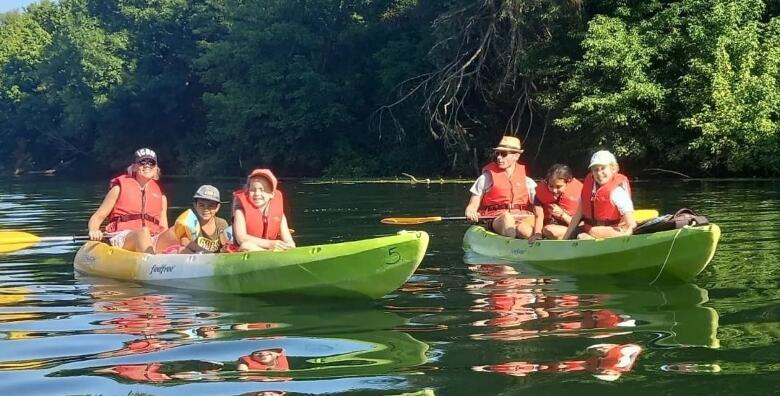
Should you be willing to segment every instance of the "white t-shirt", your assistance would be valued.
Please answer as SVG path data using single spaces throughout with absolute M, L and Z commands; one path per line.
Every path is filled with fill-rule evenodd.
M 634 212 L 634 208 L 633 203 L 630 196 L 626 190 L 622 186 L 618 186 L 611 192 L 610 196 L 610 200 L 617 208 L 621 215 L 628 213 Z
M 477 179 L 470 189 L 470 191 L 473 195 L 480 196 L 480 197 L 492 187 L 492 178 L 489 172 L 483 172 Z M 526 176 L 526 185 L 529 195 L 529 202 L 533 203 L 535 196 L 535 191 L 537 183 L 532 179 Z

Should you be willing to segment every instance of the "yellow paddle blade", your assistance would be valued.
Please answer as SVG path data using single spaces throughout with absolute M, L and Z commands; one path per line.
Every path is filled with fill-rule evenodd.
M 442 221 L 442 217 L 438 216 L 431 217 L 410 217 L 388 218 L 381 219 L 381 223 L 385 224 L 404 225 L 422 224 L 425 223 Z
M 30 233 L 18 231 L 0 231 L 0 253 L 5 253 L 23 249 L 36 244 L 40 241 L 40 238 Z
M 654 209 L 638 209 L 640 210 L 635 210 L 634 214 L 634 218 L 637 223 L 642 223 L 650 220 L 655 218 L 659 216 L 659 212 Z

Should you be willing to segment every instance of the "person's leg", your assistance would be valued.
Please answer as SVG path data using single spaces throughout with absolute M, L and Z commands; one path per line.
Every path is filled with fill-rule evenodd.
M 562 225 L 556 224 L 548 224 L 542 229 L 542 234 L 545 239 L 556 240 L 561 240 L 567 231 L 567 227 Z
M 604 238 L 608 238 L 620 236 L 628 235 L 626 231 L 618 227 L 610 226 L 593 226 L 589 232 L 590 236 L 597 239 Z
M 126 250 L 145 253 L 154 254 L 153 244 L 151 234 L 149 229 L 145 227 L 131 232 L 127 235 L 123 248 Z
M 164 252 L 173 246 L 180 246 L 180 242 L 173 227 L 166 230 L 154 238 L 153 239 L 154 252 Z
M 511 238 L 515 238 L 517 235 L 517 231 L 516 224 L 514 218 L 508 213 L 510 212 L 505 212 L 493 220 L 492 225 L 493 231 L 501 235 Z
M 532 215 L 521 219 L 516 223 L 516 238 L 528 239 L 533 235 L 533 231 L 535 219 Z

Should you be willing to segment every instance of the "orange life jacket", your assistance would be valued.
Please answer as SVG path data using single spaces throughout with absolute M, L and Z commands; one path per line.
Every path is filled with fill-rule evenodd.
M 120 194 L 109 216 L 109 221 L 105 231 L 112 232 L 127 230 L 135 230 L 147 226 L 154 235 L 163 231 L 159 221 L 163 217 L 162 208 L 163 194 L 158 183 L 154 180 L 149 180 L 143 190 L 134 177 L 123 175 L 111 180 L 111 185 L 118 185 L 120 189 Z
M 546 181 L 538 184 L 536 188 L 536 200 L 542 205 L 544 213 L 544 224 L 560 224 L 560 219 L 554 218 L 551 211 L 551 204 L 557 204 L 564 211 L 572 217 L 576 214 L 583 185 L 578 179 L 572 179 L 557 198 L 550 189 Z
M 162 382 L 172 379 L 166 374 L 161 372 L 162 365 L 159 363 L 152 363 L 148 364 L 140 364 L 120 365 L 113 367 L 113 371 L 117 374 L 125 378 L 141 382 Z
M 279 348 L 271 349 L 271 351 L 278 353 L 275 364 L 268 365 L 257 360 L 251 355 L 239 357 L 239 361 L 247 366 L 250 371 L 289 371 L 289 363 L 287 358 L 283 349 Z
M 280 234 L 281 223 L 284 215 L 283 208 L 284 201 L 282 192 L 277 189 L 274 193 L 269 205 L 268 211 L 265 215 L 255 204 L 250 198 L 246 189 L 234 191 L 233 196 L 240 202 L 241 208 L 245 214 L 246 230 L 248 234 L 260 238 L 271 240 L 275 240 L 279 238 Z
M 584 182 L 581 197 L 581 202 L 583 206 L 583 218 L 586 227 L 584 227 L 586 233 L 590 226 L 603 225 L 614 225 L 619 223 L 622 217 L 616 205 L 611 201 L 610 196 L 613 191 L 618 187 L 624 188 L 630 196 L 631 192 L 629 181 L 624 175 L 618 173 L 607 183 L 597 188 L 591 174 L 588 174 Z
M 492 185 L 488 191 L 484 192 L 480 202 L 479 213 L 483 216 L 490 216 L 499 215 L 507 210 L 529 210 L 530 204 L 530 198 L 526 183 L 526 173 L 525 166 L 516 164 L 512 175 L 508 176 L 505 170 L 500 168 L 494 163 L 490 163 L 482 169 L 489 174 L 492 181 Z

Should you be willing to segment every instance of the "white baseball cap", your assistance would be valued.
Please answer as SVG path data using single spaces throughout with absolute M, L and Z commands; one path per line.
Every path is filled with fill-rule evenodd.
M 593 154 L 591 158 L 590 164 L 587 168 L 592 168 L 593 166 L 600 165 L 606 166 L 612 164 L 617 164 L 617 161 L 614 155 L 610 152 L 606 150 L 600 150 Z

